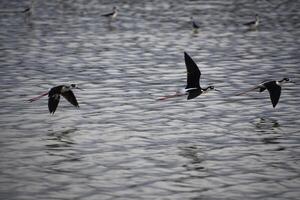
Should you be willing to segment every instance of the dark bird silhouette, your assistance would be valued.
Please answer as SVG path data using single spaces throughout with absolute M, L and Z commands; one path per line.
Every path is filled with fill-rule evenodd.
M 80 89 L 76 84 L 72 84 L 70 85 L 60 85 L 52 88 L 47 92 L 43 94 L 28 100 L 30 102 L 36 101 L 44 96 L 48 95 L 48 107 L 50 114 L 54 114 L 58 105 L 60 99 L 60 95 L 61 95 L 73 105 L 76 107 L 79 107 L 79 105 L 75 96 L 71 89 Z
M 281 93 L 281 88 L 282 84 L 289 82 L 292 83 L 292 81 L 288 78 L 283 78 L 283 79 L 278 81 L 274 80 L 270 81 L 264 81 L 262 82 L 258 85 L 244 92 L 237 94 L 238 95 L 242 95 L 254 90 L 258 89 L 259 92 L 262 92 L 266 90 L 267 89 L 269 93 L 270 97 L 273 107 L 274 108 L 275 108 L 279 101 L 279 100 Z
M 27 8 L 20 12 L 25 13 L 29 13 L 31 9 L 29 6 L 28 8 Z
M 253 21 L 249 21 L 251 22 L 244 23 L 244 25 L 249 27 L 249 29 L 255 30 L 258 26 L 260 22 L 260 20 L 258 14 L 255 15 L 255 20 Z
M 211 90 L 214 90 L 219 91 L 215 89 L 214 86 L 209 86 L 205 88 L 203 88 L 201 87 L 199 82 L 200 80 L 201 73 L 197 65 L 196 64 L 189 55 L 185 52 L 184 53 L 185 62 L 187 73 L 187 84 L 184 90 L 176 92 L 174 95 L 165 96 L 158 99 L 158 100 L 162 100 L 174 97 L 180 96 L 187 95 L 187 100 L 189 100 L 197 97 L 198 96 Z
M 31 17 L 32 13 L 34 8 L 35 0 L 31 0 L 30 3 L 30 5 L 22 11 L 20 12 L 24 13 L 27 17 Z
M 197 22 L 192 18 L 194 17 L 191 17 L 192 26 L 194 34 L 195 33 L 197 33 L 200 27 L 198 24 L 199 23 L 195 23 Z
M 105 17 L 106 17 L 110 19 L 112 19 L 116 18 L 118 14 L 118 10 L 116 6 L 114 6 L 113 9 L 113 11 L 109 13 L 101 15 Z

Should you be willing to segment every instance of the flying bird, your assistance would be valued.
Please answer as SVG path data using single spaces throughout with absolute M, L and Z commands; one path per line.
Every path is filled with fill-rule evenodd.
M 184 90 L 182 91 L 177 91 L 174 95 L 170 95 L 159 98 L 158 100 L 163 100 L 174 97 L 180 96 L 187 95 L 187 100 L 189 100 L 197 97 L 198 96 L 211 90 L 214 90 L 219 91 L 215 89 L 214 86 L 209 86 L 205 88 L 203 88 L 201 87 L 199 82 L 200 80 L 201 73 L 197 65 L 196 64 L 189 55 L 185 52 L 184 53 L 185 62 L 187 73 L 187 84 Z
M 71 89 L 81 89 L 76 84 L 73 84 L 69 85 L 60 85 L 52 88 L 47 92 L 43 94 L 33 98 L 32 98 L 27 101 L 31 102 L 35 101 L 43 97 L 44 96 L 48 95 L 48 107 L 50 114 L 54 114 L 58 105 L 60 99 L 60 95 L 61 95 L 73 105 L 76 107 L 79 107 L 79 105 L 75 96 Z
M 236 95 L 242 95 L 254 90 L 258 89 L 259 92 L 262 92 L 266 90 L 267 89 L 269 93 L 270 97 L 273 107 L 274 108 L 275 108 L 279 101 L 279 100 L 281 93 L 281 88 L 282 84 L 290 82 L 290 83 L 294 83 L 288 78 L 284 78 L 278 81 L 274 80 L 268 81 L 264 81 L 259 84 L 256 86 L 246 91 Z

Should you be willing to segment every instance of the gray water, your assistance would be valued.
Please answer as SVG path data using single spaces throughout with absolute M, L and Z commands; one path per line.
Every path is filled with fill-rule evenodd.
M 300 1 L 249 1 L 243 0 L 187 1 L 171 0 L 137 1 L 56 0 L 35 2 L 33 14 L 29 17 L 20 12 L 29 5 L 30 1 L 2 0 L 0 4 L 0 117 L 0 199 L 6 200 L 59 199 L 97 200 L 104 199 L 299 199 L 300 193 L 300 113 L 299 106 L 300 90 L 298 86 L 300 79 Z M 212 84 L 223 93 L 211 92 L 188 101 L 184 96 L 164 101 L 156 101 L 161 96 L 172 94 L 185 86 L 186 72 L 183 54 L 184 50 L 188 52 L 198 65 L 202 73 L 201 86 Z M 81 109 L 75 108 L 62 97 L 55 115 L 49 115 L 46 97 L 31 104 L 26 100 L 47 91 L 52 86 L 75 83 L 85 90 L 74 90 Z M 291 77 L 297 83 L 284 85 L 279 103 L 274 110 L 267 92 L 260 93 L 254 92 L 238 97 L 231 96 L 247 89 L 266 79 L 280 79 L 284 77 Z M 261 23 L 257 31 L 250 31 L 241 24 L 253 19 L 256 12 L 261 18 Z M 100 15 L 110 11 L 115 5 L 121 10 L 117 18 L 110 22 Z M 197 34 L 192 32 L 190 20 L 192 15 L 201 27 Z

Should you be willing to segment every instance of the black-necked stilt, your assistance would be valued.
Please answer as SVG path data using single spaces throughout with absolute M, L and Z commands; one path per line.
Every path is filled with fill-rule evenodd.
M 21 12 L 25 14 L 26 14 L 27 17 L 30 17 L 32 14 L 33 8 L 35 1 L 33 0 L 31 0 L 30 3 L 29 7 L 26 8 L 22 11 Z
M 200 27 L 193 18 L 193 17 L 190 18 L 192 23 L 193 32 L 197 33 L 199 28 L 200 28 Z
M 278 81 L 274 80 L 270 81 L 264 81 L 262 82 L 258 85 L 248 90 L 236 95 L 242 95 L 251 91 L 258 89 L 260 93 L 267 89 L 270 95 L 270 98 L 274 109 L 277 104 L 279 100 L 281 93 L 281 85 L 288 82 L 292 83 L 292 81 L 288 78 L 283 78 L 283 79 Z
M 29 6 L 28 8 L 27 8 L 20 12 L 25 13 L 29 13 L 31 9 Z
M 43 94 L 28 100 L 30 102 L 36 101 L 44 96 L 48 95 L 48 108 L 50 113 L 53 114 L 54 114 L 58 105 L 60 99 L 60 95 L 61 95 L 73 105 L 76 107 L 79 107 L 79 105 L 74 94 L 73 93 L 71 89 L 80 89 L 76 84 L 72 84 L 70 85 L 60 85 L 52 88 L 47 92 Z
M 33 8 L 29 7 L 20 12 L 24 13 L 25 17 L 25 21 L 28 22 L 29 22 L 30 18 L 31 20 L 32 13 L 32 9 Z
M 104 14 L 101 16 L 108 17 L 109 19 L 113 19 L 117 17 L 118 13 L 118 9 L 115 5 L 113 8 L 113 11 L 109 13 L 105 14 Z
M 205 88 L 201 88 L 199 83 L 200 79 L 201 73 L 197 65 L 196 64 L 189 55 L 185 52 L 184 51 L 185 62 L 187 73 L 187 84 L 184 90 L 176 92 L 174 95 L 165 96 L 158 99 L 159 100 L 163 100 L 174 97 L 180 96 L 187 95 L 187 100 L 189 100 L 197 97 L 198 96 L 211 90 L 214 90 L 219 91 L 215 89 L 214 86 L 209 86 Z
M 260 20 L 258 14 L 255 15 L 255 20 L 247 23 L 244 23 L 244 25 L 249 27 L 249 29 L 254 30 L 258 27 Z

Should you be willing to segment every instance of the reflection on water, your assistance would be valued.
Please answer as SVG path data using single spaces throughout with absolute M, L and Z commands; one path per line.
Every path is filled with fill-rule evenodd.
M 257 130 L 261 130 L 262 132 L 266 131 L 275 130 L 281 127 L 280 126 L 280 125 L 276 119 L 268 118 L 260 118 L 259 117 L 258 122 L 255 123 L 255 128 L 256 126 Z
M 187 1 L 183 4 L 179 0 L 153 1 L 85 1 L 81 0 L 47 1 L 35 0 L 33 13 L 29 18 L 21 12 L 29 5 L 30 1 L 4 0 L 0 2 L 0 42 L 0 108 L 0 137 L 0 199 L 200 199 L 278 199 L 299 199 L 299 163 L 299 90 L 297 86 L 300 79 L 299 65 L 300 1 L 209 1 Z M 162 101 L 156 101 L 157 97 L 174 92 L 185 86 L 186 74 L 183 51 L 188 51 L 198 65 L 202 73 L 201 85 L 206 86 L 212 84 L 223 93 L 212 92 L 188 101 L 183 97 Z M 31 104 L 24 101 L 57 85 L 76 83 L 85 90 L 75 92 L 81 109 L 75 109 L 66 101 L 61 101 L 55 115 L 49 115 L 46 97 Z M 239 97 L 232 96 L 266 79 L 279 79 L 291 76 L 297 84 L 284 85 L 279 104 L 273 109 L 267 92 L 251 94 Z M 252 18 L 258 13 L 262 21 L 256 31 L 249 31 L 242 24 Z M 111 10 L 114 5 L 121 11 L 115 20 L 110 22 L 100 15 Z M 199 21 L 200 27 L 197 33 L 193 33 L 190 19 L 191 15 Z
M 69 129 L 61 131 L 49 132 L 48 134 L 49 138 L 47 140 L 55 142 L 53 144 L 49 144 L 45 145 L 50 148 L 48 149 L 56 149 L 60 147 L 69 147 L 75 144 L 72 140 L 71 136 L 68 134 L 71 134 L 77 131 L 76 127 L 71 129 Z
M 183 157 L 188 158 L 191 160 L 189 164 L 184 164 L 183 166 L 187 168 L 189 170 L 204 170 L 205 168 L 202 162 L 205 162 L 204 152 L 205 151 L 193 146 L 189 146 L 191 147 L 183 147 L 182 149 L 182 153 L 178 154 L 181 155 Z
M 257 132 L 263 135 L 262 142 L 266 144 L 278 144 L 281 142 L 277 141 L 282 137 L 280 131 L 280 126 L 276 119 L 260 118 L 259 119 L 259 120 L 255 125 Z

